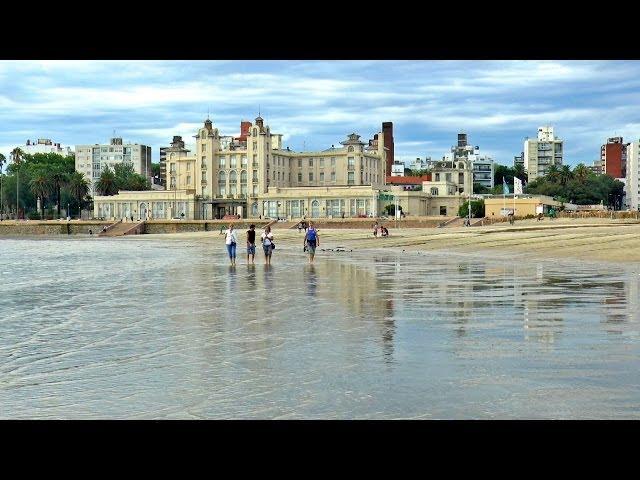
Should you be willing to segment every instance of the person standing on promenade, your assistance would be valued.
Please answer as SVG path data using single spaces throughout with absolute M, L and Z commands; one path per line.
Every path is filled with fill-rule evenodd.
M 249 257 L 251 254 L 251 264 L 255 263 L 255 225 L 251 224 L 247 233 L 247 263 L 249 263 Z
M 273 236 L 270 226 L 266 226 L 264 231 L 261 236 L 262 243 L 265 256 L 265 261 L 266 265 L 271 265 L 271 260 L 272 252 L 275 247 L 273 240 Z
M 309 254 L 309 262 L 311 265 L 314 261 L 315 253 L 317 246 L 319 246 L 319 236 L 317 231 L 310 220 L 309 227 L 306 234 L 305 233 L 304 243 L 306 250 Z
M 376 221 L 373 226 L 373 231 L 374 237 L 377 237 L 378 231 L 378 222 Z
M 225 233 L 225 242 L 229 256 L 231 264 L 231 266 L 235 266 L 236 258 L 237 237 L 237 233 L 232 224 L 230 224 L 228 229 Z

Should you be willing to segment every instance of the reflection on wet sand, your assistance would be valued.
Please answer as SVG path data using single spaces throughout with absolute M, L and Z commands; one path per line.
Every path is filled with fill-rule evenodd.
M 132 239 L 116 243 L 79 242 L 39 241 L 28 263 L 22 259 L 26 241 L 2 245 L 7 268 L 0 278 L 9 293 L 0 297 L 0 362 L 2 418 L 614 418 L 639 418 L 640 391 L 634 379 L 640 366 L 639 268 L 551 261 L 497 261 L 470 255 L 359 252 L 322 254 L 312 266 L 301 256 L 281 250 L 270 267 L 261 262 L 230 267 L 222 247 L 185 243 L 181 249 L 163 242 Z M 53 285 L 48 274 L 63 263 L 68 273 Z M 137 254 L 144 247 L 145 259 Z

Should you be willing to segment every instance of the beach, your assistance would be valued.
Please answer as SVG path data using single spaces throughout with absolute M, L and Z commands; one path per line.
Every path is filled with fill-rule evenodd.
M 371 229 L 357 229 L 321 228 L 318 255 L 341 248 L 347 250 L 387 250 L 397 253 L 409 251 L 439 252 L 488 255 L 493 257 L 571 259 L 586 261 L 623 262 L 640 262 L 640 223 L 632 220 L 611 220 L 594 218 L 588 219 L 525 220 L 516 222 L 513 226 L 503 223 L 486 226 L 447 228 L 395 228 L 393 221 L 383 223 L 389 228 L 390 236 L 386 238 L 374 237 Z M 273 230 L 276 240 L 277 250 L 302 248 L 304 232 L 300 233 L 295 229 L 286 229 L 276 226 Z M 144 238 L 169 240 L 196 240 L 204 242 L 223 242 L 223 237 L 217 232 L 191 232 L 173 234 L 145 235 Z M 239 255 L 243 255 L 245 232 L 239 230 Z

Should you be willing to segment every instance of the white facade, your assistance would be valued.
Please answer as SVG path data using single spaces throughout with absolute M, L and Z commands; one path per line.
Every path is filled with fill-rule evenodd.
M 151 147 L 138 144 L 123 144 L 122 138 L 112 138 L 110 144 L 76 145 L 76 154 L 75 158 L 76 170 L 84 175 L 86 179 L 90 182 L 90 195 L 95 196 L 95 185 L 99 179 L 102 171 L 106 166 L 113 169 L 116 164 L 125 163 L 131 163 L 135 172 L 151 180 L 152 176 L 151 159 Z
M 481 185 L 489 189 L 494 188 L 494 182 L 495 164 L 492 158 L 487 156 L 482 156 L 475 154 L 469 154 L 468 158 L 471 162 L 473 173 L 473 183 Z
M 404 172 L 405 166 L 404 162 L 400 161 L 395 161 L 392 165 L 391 172 L 391 176 L 404 176 Z
M 524 143 L 524 168 L 528 175 L 528 180 L 532 181 L 545 175 L 551 165 L 561 166 L 563 162 L 563 141 L 554 135 L 553 127 L 547 126 L 543 127 L 538 127 L 537 139 L 527 139 Z
M 73 154 L 73 150 L 69 147 L 64 147 L 59 143 L 54 143 L 49 139 L 39 139 L 36 141 L 27 140 L 26 144 L 20 147 L 23 152 L 27 154 L 44 153 L 56 153 L 65 156 L 69 156 Z
M 640 163 L 639 159 L 640 155 L 640 141 L 634 141 L 627 146 L 627 163 L 625 189 L 625 200 L 627 205 L 630 210 L 638 210 L 640 203 L 640 186 L 639 182 L 640 170 Z
M 409 168 L 414 171 L 427 169 L 428 162 L 431 161 L 431 157 L 426 157 L 425 160 L 420 159 L 422 158 L 417 158 L 409 164 Z

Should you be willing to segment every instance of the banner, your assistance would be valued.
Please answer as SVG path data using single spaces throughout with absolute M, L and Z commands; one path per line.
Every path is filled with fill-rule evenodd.
M 507 184 L 505 179 L 503 177 L 503 194 L 508 194 L 510 193 L 509 188 Z
M 515 177 L 514 178 L 514 194 L 523 194 L 523 186 L 522 182 L 519 178 Z

